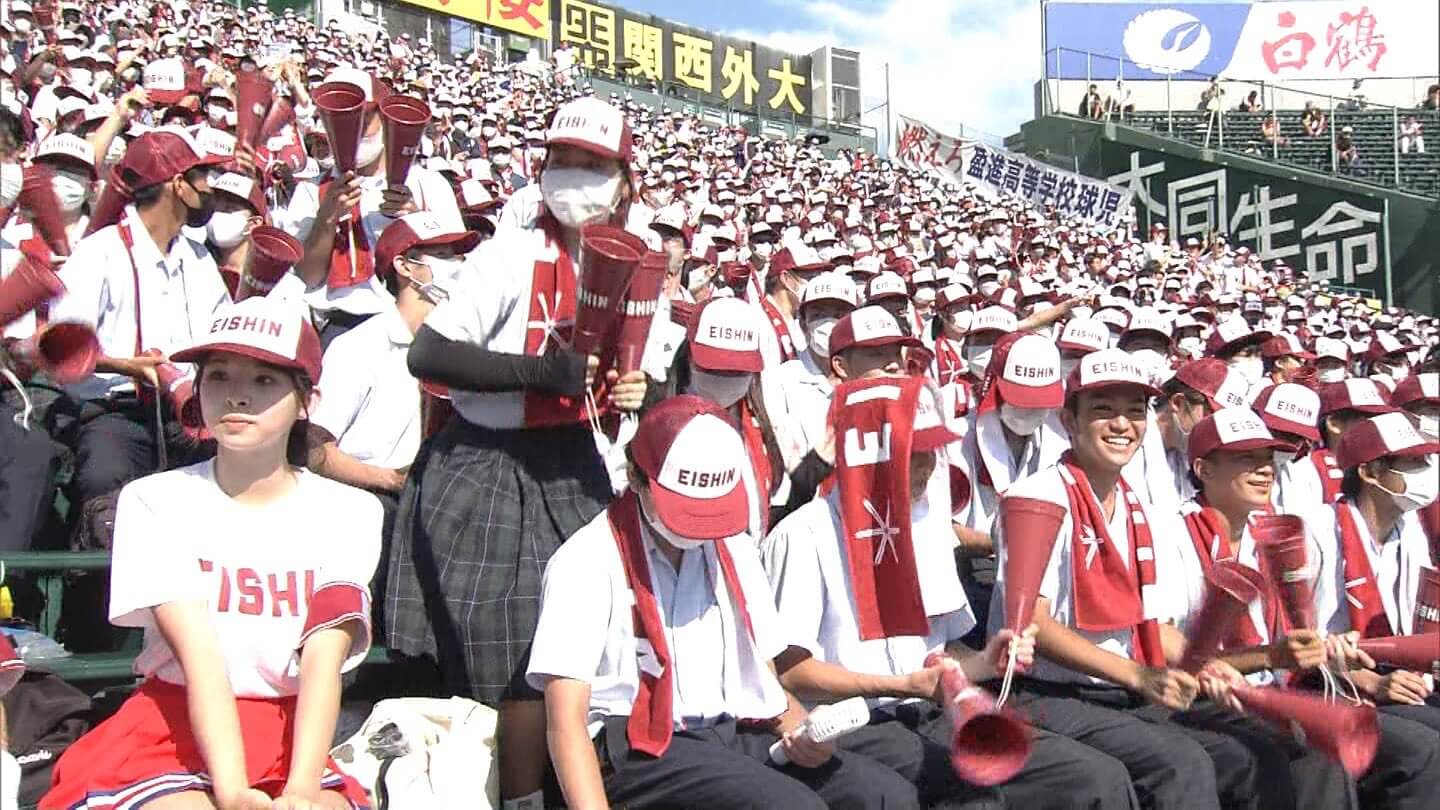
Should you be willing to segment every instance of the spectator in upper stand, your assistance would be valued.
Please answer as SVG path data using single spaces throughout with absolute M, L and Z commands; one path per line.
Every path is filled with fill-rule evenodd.
M 1210 83 L 1202 93 L 1198 109 L 1215 113 L 1220 112 L 1224 91 L 1220 83 L 1220 76 L 1212 77 Z
M 1353 126 L 1343 126 L 1335 142 L 1335 149 L 1339 170 L 1350 171 L 1357 167 L 1359 163 L 1358 149 L 1355 143 L 1353 135 L 1354 131 Z
M 1425 154 L 1425 143 L 1423 135 L 1423 126 L 1414 114 L 1408 116 L 1399 129 L 1399 149 L 1402 154 L 1408 154 L 1413 146 L 1417 154 Z
M 1083 118 L 1097 119 L 1104 117 L 1104 102 L 1098 91 L 1097 85 L 1091 83 L 1080 105 L 1078 113 Z
M 1422 110 L 1433 111 L 1440 110 L 1440 83 L 1430 85 L 1427 91 L 1426 96 L 1420 106 Z
M 1263 110 L 1263 104 L 1260 98 L 1259 91 L 1251 91 L 1240 104 L 1237 109 L 1242 112 L 1259 112 Z
M 1317 107 L 1313 101 L 1307 101 L 1302 116 L 1301 122 L 1306 134 L 1312 137 L 1317 137 L 1323 134 L 1327 123 L 1327 117 L 1324 111 Z
M 1284 146 L 1289 142 L 1281 133 L 1281 129 L 1279 120 L 1277 116 L 1272 115 L 1262 120 L 1261 127 L 1261 134 L 1264 141 L 1267 145 L 1278 146 Z
M 1107 113 L 1123 119 L 1136 111 L 1132 92 L 1122 78 L 1117 78 L 1115 84 L 1114 95 L 1106 99 Z

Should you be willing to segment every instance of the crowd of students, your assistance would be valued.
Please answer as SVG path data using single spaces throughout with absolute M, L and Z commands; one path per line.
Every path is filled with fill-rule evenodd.
M 478 54 L 447 64 L 421 42 L 362 38 L 257 6 L 141 0 L 35 8 L 14 0 L 0 60 L 0 269 L 7 283 L 52 269 L 63 286 L 5 326 L 9 391 L 0 410 L 0 505 L 7 549 L 25 548 L 45 531 L 62 457 L 73 533 L 100 504 L 113 514 L 108 620 L 143 630 L 139 690 L 61 758 L 42 808 L 363 807 L 372 797 L 328 757 L 347 673 L 378 643 L 414 672 L 414 691 L 464 696 L 497 708 L 502 807 L 1423 808 L 1440 792 L 1440 706 L 1433 675 L 1376 663 L 1361 640 L 1437 631 L 1423 592 L 1440 560 L 1440 320 L 1331 293 L 1305 271 L 1226 243 L 1062 219 L 857 152 L 828 156 L 803 140 L 772 140 L 595 93 L 581 81 L 493 65 Z M 577 324 L 605 305 L 583 284 L 599 225 L 652 253 L 665 275 L 643 342 L 580 352 Z M 1186 660 L 1209 580 L 1236 564 L 1270 575 L 1257 517 L 1303 519 L 1305 605 L 1268 586 L 1216 652 Z M 1242 709 L 1244 688 L 1329 691 L 1342 678 L 1350 701 L 1378 706 L 1376 755 L 1358 770 Z M 1029 727 L 1028 756 L 998 785 L 954 767 L 947 687 L 955 678 L 1006 693 Z M 382 101 L 399 95 L 424 100 L 432 116 L 402 183 L 391 183 Z M 291 111 L 256 145 L 237 138 L 237 89 L 251 70 L 264 73 Z M 806 734 L 807 710 L 855 696 L 869 701 L 870 723 L 831 742 Z M 316 91 L 341 85 L 364 105 L 359 144 L 331 143 Z M 95 334 L 94 368 L 69 374 L 36 347 L 78 323 Z M 1006 591 L 1012 553 L 1051 548 L 1029 599 Z M 282 278 L 258 271 L 277 240 L 294 248 Z

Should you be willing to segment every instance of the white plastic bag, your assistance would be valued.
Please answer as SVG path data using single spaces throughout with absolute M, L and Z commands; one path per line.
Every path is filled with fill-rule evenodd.
M 497 715 L 493 709 L 461 697 L 445 699 L 413 698 L 392 699 L 378 702 L 358 732 L 330 752 L 340 769 L 367 787 L 376 810 L 400 810 L 423 807 L 429 810 L 491 810 L 499 806 L 497 761 L 495 755 Z

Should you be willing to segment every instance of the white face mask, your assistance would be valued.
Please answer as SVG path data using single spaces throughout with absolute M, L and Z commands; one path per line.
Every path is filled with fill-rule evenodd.
M 213 123 L 223 123 L 227 114 L 227 110 L 223 107 L 217 104 L 212 104 L 207 106 L 206 110 L 209 120 Z
M 985 281 L 980 283 L 979 289 L 982 294 L 988 297 L 993 295 L 1000 287 L 999 283 L 995 281 Z
M 1403 512 L 1412 512 L 1424 508 L 1436 500 L 1437 494 L 1440 494 L 1440 475 L 1437 475 L 1436 463 L 1432 457 L 1423 469 L 1411 472 L 1397 472 L 1405 482 L 1405 491 L 1397 493 L 1382 486 L 1378 487 L 1389 495 L 1396 506 Z
M 808 343 L 810 348 L 816 355 L 826 358 L 830 357 L 830 338 L 838 319 L 831 317 L 813 319 L 808 321 L 806 326 Z
M 429 282 L 420 282 L 412 279 L 410 283 L 424 299 L 436 304 L 449 299 L 450 290 L 458 286 L 460 274 L 465 262 L 464 257 L 443 257 L 424 255 L 418 261 L 430 270 L 431 278 Z
M 70 82 L 72 86 L 87 87 L 91 85 L 93 78 L 92 71 L 88 69 L 71 67 L 69 71 Z
M 981 346 L 965 346 L 964 351 L 964 356 L 972 376 L 979 378 L 984 376 L 993 352 L 993 344 Z
M 693 393 L 714 402 L 724 408 L 729 408 L 746 395 L 752 383 L 753 374 L 737 374 L 733 375 L 709 373 L 691 365 L 691 388 Z
M 206 226 L 207 234 L 209 241 L 222 248 L 230 248 L 240 243 L 245 238 L 245 229 L 250 216 L 247 211 L 217 211 L 211 217 Z
M 494 136 L 496 130 L 495 126 L 485 125 L 481 127 L 481 134 L 484 138 L 488 139 Z
M 12 207 L 17 199 L 23 183 L 23 169 L 19 164 L 13 163 L 0 164 L 0 207 Z
M 579 227 L 609 216 L 614 210 L 622 178 L 617 170 L 601 171 L 590 169 L 568 168 L 557 168 L 544 171 L 540 181 L 541 191 L 547 207 L 561 223 L 569 227 Z
M 1317 376 L 1318 381 L 1324 383 L 1335 383 L 1342 382 L 1346 379 L 1347 375 L 1344 368 L 1331 368 L 1329 369 L 1323 369 L 1318 371 Z
M 647 505 L 648 498 L 640 498 L 642 513 L 648 526 L 667 543 L 682 551 L 694 550 L 703 546 L 708 541 L 687 538 L 673 532 L 665 526 L 658 516 L 652 516 L 653 508 Z
M 356 165 L 361 168 L 369 166 L 379 159 L 383 151 L 383 133 L 377 133 L 376 135 L 363 137 L 358 146 L 356 156 Z
M 1001 403 L 1000 414 L 1000 420 L 1012 433 L 1022 436 L 1029 436 L 1034 434 L 1039 428 L 1043 422 L 1047 413 L 1045 409 L 1020 408 L 1005 403 Z
M 1155 349 L 1141 349 L 1131 352 L 1132 359 L 1153 376 L 1157 375 L 1167 367 L 1167 356 Z
M 1181 339 L 1178 343 L 1180 350 L 1187 354 L 1192 358 L 1199 358 L 1203 353 L 1203 343 L 1200 337 L 1196 336 L 1190 336 Z
M 508 167 L 511 161 L 511 155 L 507 152 L 501 152 L 491 156 L 491 161 L 494 166 L 503 168 Z
M 32 28 L 32 21 L 27 17 L 15 17 L 12 22 L 17 31 L 21 33 L 28 33 Z
M 56 172 L 52 177 L 52 187 L 62 211 L 66 213 L 72 213 L 80 209 L 87 197 L 89 184 L 69 175 L 64 172 Z
M 755 243 L 751 247 L 752 251 L 757 255 L 765 259 L 769 259 L 775 252 L 776 248 L 776 244 L 769 242 Z
M 657 207 L 664 207 L 669 205 L 673 199 L 673 191 L 668 189 L 663 189 L 652 192 L 652 200 Z
M 1230 366 L 1250 385 L 1258 384 L 1263 379 L 1264 371 L 1263 360 L 1258 357 L 1250 357 L 1246 358 L 1238 358 L 1231 361 Z

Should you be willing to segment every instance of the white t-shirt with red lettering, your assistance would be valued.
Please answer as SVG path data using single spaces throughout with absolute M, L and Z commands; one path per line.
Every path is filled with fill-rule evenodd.
M 370 584 L 381 550 L 382 507 L 374 495 L 300 469 L 294 489 L 277 501 L 255 507 L 239 504 L 222 491 L 214 478 L 213 460 L 136 480 L 122 489 L 117 506 L 111 568 L 110 621 L 118 626 L 144 628 L 144 646 L 135 663 L 136 674 L 183 686 L 186 679 L 177 658 L 156 627 L 153 608 L 176 601 L 204 600 L 237 697 L 283 697 L 299 693 L 299 650 L 313 632 L 357 620 L 363 626 L 348 654 L 344 670 L 358 665 L 370 647 Z

